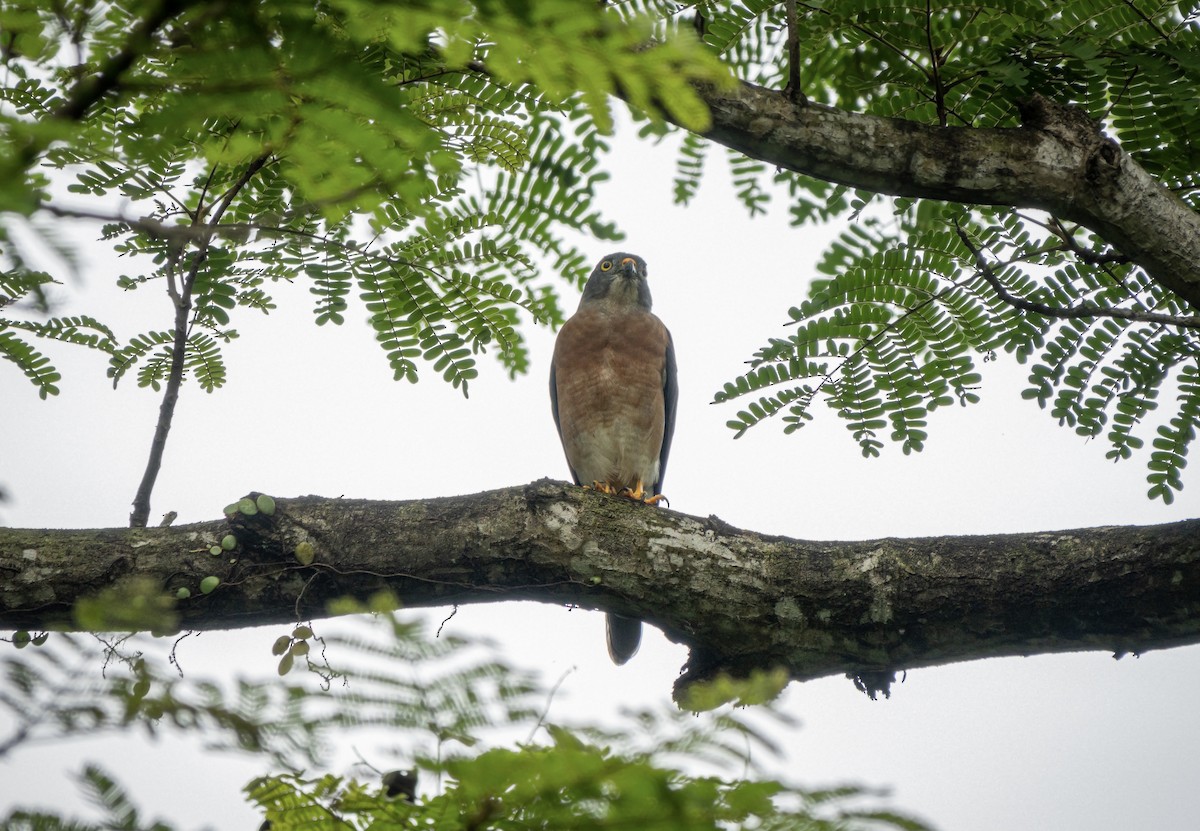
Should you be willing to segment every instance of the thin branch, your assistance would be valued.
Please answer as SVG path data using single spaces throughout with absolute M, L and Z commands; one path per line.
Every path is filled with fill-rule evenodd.
M 1057 217 L 1051 217 L 1050 224 L 1050 230 L 1064 242 L 1064 249 L 1075 255 L 1080 261 L 1090 265 L 1123 264 L 1131 262 L 1130 258 L 1118 252 L 1110 252 L 1100 253 L 1084 248 L 1075 240 L 1074 233 L 1068 230 Z
M 930 59 L 930 78 L 934 86 L 934 101 L 939 125 L 945 127 L 948 123 L 944 88 L 940 70 L 942 57 L 933 42 L 932 25 L 932 11 L 931 0 L 926 0 L 925 17 L 925 30 L 927 46 Z
M 174 335 L 171 351 L 171 364 L 146 467 L 133 501 L 133 509 L 130 515 L 130 527 L 141 528 L 146 526 L 151 510 L 150 497 L 156 482 L 183 379 L 187 342 L 190 331 L 193 291 L 196 279 L 205 260 L 214 234 L 208 233 L 200 238 L 187 273 L 176 292 L 171 292 L 175 310 Z M 270 159 L 270 153 L 264 153 L 248 164 L 236 181 L 226 192 L 213 213 L 211 225 L 218 226 L 222 216 L 238 193 Z M 173 275 L 168 286 L 174 287 Z M 169 267 L 172 275 L 174 270 L 172 263 Z
M 150 513 L 150 497 L 160 470 L 164 451 L 180 389 L 182 383 L 188 331 L 188 321 L 191 310 L 191 289 L 201 256 L 199 252 L 194 258 L 191 273 L 184 279 L 182 290 L 171 292 L 175 310 L 170 370 L 161 403 L 147 464 L 135 495 L 129 521 L 132 528 L 146 528 Z M 174 261 L 169 266 L 172 275 L 170 286 L 174 286 Z
M 1056 307 L 1012 295 L 998 278 L 979 247 L 975 245 L 962 227 L 956 221 L 955 226 L 958 236 L 974 258 L 978 272 L 1004 302 L 1020 310 L 1058 319 L 1069 319 L 1105 317 L 1121 320 L 1169 325 L 1187 329 L 1200 329 L 1200 317 L 1173 315 L 1119 308 L 1105 307 L 1084 303 L 1068 307 Z
M 219 224 L 215 222 L 195 222 L 185 225 L 174 225 L 152 217 L 134 217 L 121 213 L 111 213 L 79 208 L 66 207 L 44 202 L 36 208 L 58 218 L 92 220 L 109 223 L 119 223 L 142 232 L 153 239 L 184 244 L 192 242 L 201 242 L 207 238 L 231 237 L 240 235 L 249 230 L 281 236 L 300 235 L 323 239 L 320 235 L 299 231 L 295 229 L 250 222 L 239 222 Z
M 943 66 L 947 62 L 953 51 L 964 41 L 962 36 L 981 14 L 981 9 L 974 9 L 966 20 L 962 22 L 958 29 L 959 36 L 952 39 L 949 45 L 943 48 L 941 54 Z M 981 72 L 973 72 L 971 75 L 984 74 Z
M 787 42 L 788 80 L 785 91 L 789 99 L 794 103 L 802 105 L 807 103 L 807 98 L 803 92 L 801 84 L 798 24 L 796 5 L 796 0 L 786 0 L 785 5 L 787 27 L 788 31 Z
M 1125 5 L 1146 24 L 1165 42 L 1170 42 L 1169 36 L 1157 25 L 1153 19 L 1146 14 L 1131 0 L 1124 0 Z

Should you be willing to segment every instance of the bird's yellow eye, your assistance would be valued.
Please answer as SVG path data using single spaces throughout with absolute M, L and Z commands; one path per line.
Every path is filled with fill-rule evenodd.
M 612 269 L 613 265 L 612 261 L 606 260 L 601 263 L 601 270 L 606 272 Z

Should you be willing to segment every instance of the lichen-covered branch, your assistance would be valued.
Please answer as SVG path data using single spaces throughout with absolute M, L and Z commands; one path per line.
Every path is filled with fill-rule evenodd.
M 1200 215 L 1154 178 L 1079 111 L 1035 96 L 1022 103 L 1022 128 L 955 128 L 861 114 L 791 99 L 786 93 L 744 83 L 732 88 L 700 87 L 699 91 L 711 109 L 712 123 L 706 137 L 770 164 L 829 181 L 884 194 L 1043 210 L 1088 227 L 1160 283 L 1200 309 Z
M 128 576 L 150 577 L 170 593 L 192 587 L 192 597 L 179 603 L 182 625 L 201 630 L 317 618 L 336 597 L 366 598 L 386 588 L 409 606 L 523 599 L 584 606 L 640 616 L 692 650 L 683 682 L 724 669 L 740 672 L 782 665 L 798 680 L 845 672 L 865 680 L 908 668 L 995 656 L 1096 649 L 1122 653 L 1200 642 L 1200 520 L 1148 527 L 1118 527 L 1015 535 L 833 542 L 795 540 L 740 531 L 721 522 L 638 505 L 543 479 L 529 485 L 471 495 L 406 502 L 381 502 L 310 497 L 276 501 L 276 512 L 170 528 L 79 530 L 0 529 L 0 626 L 31 629 L 70 626 L 73 603 Z M 216 558 L 208 550 L 229 533 L 237 538 L 237 548 Z M 221 578 L 217 589 L 205 595 L 194 590 L 208 574 Z

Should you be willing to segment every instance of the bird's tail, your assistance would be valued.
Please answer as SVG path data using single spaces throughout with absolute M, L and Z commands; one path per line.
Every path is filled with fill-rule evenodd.
M 610 613 L 606 615 L 607 644 L 610 657 L 615 664 L 622 665 L 631 659 L 639 649 L 641 638 L 642 624 L 640 620 L 620 616 Z

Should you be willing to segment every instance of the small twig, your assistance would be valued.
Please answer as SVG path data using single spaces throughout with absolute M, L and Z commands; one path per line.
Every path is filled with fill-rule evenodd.
M 178 657 L 178 650 L 183 641 L 191 637 L 199 637 L 201 633 L 197 630 L 190 630 L 181 634 L 172 644 L 168 658 L 169 665 L 174 666 L 180 678 L 184 678 L 185 676 L 181 663 Z
M 975 260 L 978 272 L 1004 302 L 1020 310 L 1058 319 L 1073 319 L 1097 317 L 1106 317 L 1122 320 L 1170 325 L 1188 329 L 1200 329 L 1200 317 L 1173 315 L 1129 309 L 1098 306 L 1086 303 L 1068 307 L 1056 307 L 1015 296 L 1008 291 L 998 278 L 979 247 L 975 245 L 962 227 L 955 221 L 956 232 Z
M 1155 23 L 1153 19 L 1140 9 L 1139 9 L 1135 3 L 1130 0 L 1123 0 L 1124 4 L 1156 33 L 1160 39 L 1169 44 L 1171 38 Z
M 1130 263 L 1130 258 L 1117 252 L 1098 253 L 1084 248 L 1075 240 L 1074 234 L 1065 227 L 1057 217 L 1050 217 L 1050 230 L 1062 240 L 1065 249 L 1073 254 L 1080 260 L 1089 265 L 1121 264 Z
M 569 675 L 575 671 L 576 667 L 572 667 L 562 673 L 558 680 L 548 692 L 545 706 L 539 716 L 537 721 L 531 729 L 529 734 L 526 740 L 526 744 L 531 744 L 536 735 L 537 731 L 541 728 L 544 723 L 557 692 Z
M 435 637 L 440 638 L 443 629 L 446 623 L 448 623 L 457 614 L 458 606 L 456 603 L 453 607 L 451 612 L 440 623 Z

